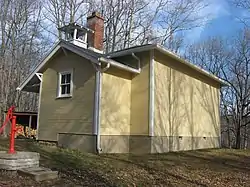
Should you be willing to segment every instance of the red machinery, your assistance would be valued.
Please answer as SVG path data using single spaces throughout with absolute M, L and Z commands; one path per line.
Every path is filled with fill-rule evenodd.
M 11 154 L 12 154 L 16 153 L 14 148 L 15 142 L 15 133 L 17 129 L 16 128 L 16 116 L 13 115 L 13 114 L 15 107 L 13 106 L 11 106 L 8 111 L 6 117 L 6 118 L 1 128 L 0 129 L 0 134 L 1 134 L 8 123 L 9 122 L 11 121 L 11 125 L 10 142 L 9 149 L 8 153 Z

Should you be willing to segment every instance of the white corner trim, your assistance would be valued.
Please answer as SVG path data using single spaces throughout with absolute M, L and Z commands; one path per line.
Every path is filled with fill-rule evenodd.
M 154 136 L 154 117 L 155 97 L 155 78 L 154 57 L 154 50 L 151 50 L 150 53 L 149 74 L 149 136 Z
M 41 74 L 41 80 L 39 90 L 38 107 L 37 122 L 37 129 L 36 140 L 37 140 L 40 138 L 38 137 L 39 133 L 40 119 L 40 114 L 41 108 L 40 110 L 41 106 L 41 97 L 42 93 L 43 79 L 42 80 L 43 76 Z

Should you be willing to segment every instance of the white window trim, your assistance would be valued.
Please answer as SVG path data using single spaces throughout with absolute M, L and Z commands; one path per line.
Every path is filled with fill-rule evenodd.
M 66 70 L 68 71 L 63 71 L 58 73 L 58 85 L 57 94 L 57 98 L 63 98 L 72 97 L 73 93 L 73 85 L 74 87 L 73 82 L 73 70 Z M 62 75 L 66 75 L 64 74 L 71 74 L 70 87 L 70 94 L 61 94 L 61 79 Z

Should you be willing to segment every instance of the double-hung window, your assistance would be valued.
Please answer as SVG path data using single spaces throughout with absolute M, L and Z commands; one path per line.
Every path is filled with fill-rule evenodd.
M 64 72 L 60 72 L 59 75 L 59 79 L 58 83 L 59 81 L 58 90 L 58 97 L 70 97 L 72 96 L 73 86 L 73 82 L 72 80 L 73 76 L 73 72 L 71 71 L 66 71 Z

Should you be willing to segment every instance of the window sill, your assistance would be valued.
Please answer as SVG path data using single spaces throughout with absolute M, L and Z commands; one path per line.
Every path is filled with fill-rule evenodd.
M 66 95 L 62 96 L 57 96 L 56 99 L 61 99 L 72 98 L 72 95 Z

